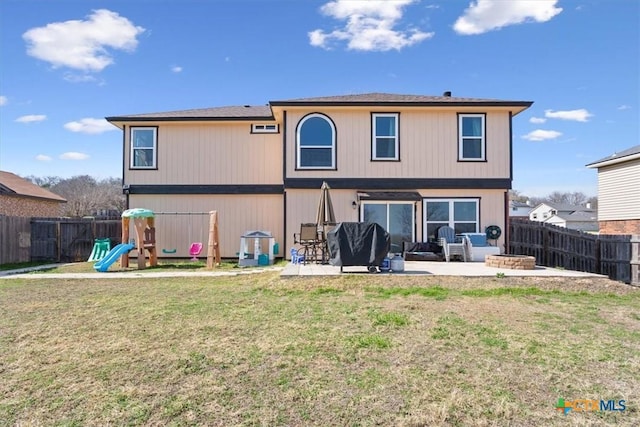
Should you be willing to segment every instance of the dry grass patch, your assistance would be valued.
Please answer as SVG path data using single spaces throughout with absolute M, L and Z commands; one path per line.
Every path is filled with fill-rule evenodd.
M 0 281 L 0 424 L 7 425 L 338 425 L 519 425 L 632 425 L 640 416 L 637 398 L 640 394 L 640 319 L 640 291 L 611 281 L 510 278 L 466 279 L 462 278 L 353 275 L 343 277 L 281 280 L 275 272 L 252 276 L 211 278 L 76 280 L 8 280 Z M 627 399 L 627 411 L 620 413 L 571 413 L 565 417 L 553 408 L 559 396 L 566 399 Z

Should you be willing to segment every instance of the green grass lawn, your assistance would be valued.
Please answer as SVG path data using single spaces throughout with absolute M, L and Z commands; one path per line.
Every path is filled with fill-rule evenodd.
M 496 278 L 474 279 L 418 276 L 346 275 L 337 277 L 280 279 L 276 271 L 256 275 L 206 278 L 78 280 L 22 279 L 0 280 L 0 425 L 194 425 L 441 426 L 639 425 L 640 412 L 640 290 L 603 279 Z M 567 416 L 554 409 L 557 399 L 627 400 L 625 412 L 570 412 Z

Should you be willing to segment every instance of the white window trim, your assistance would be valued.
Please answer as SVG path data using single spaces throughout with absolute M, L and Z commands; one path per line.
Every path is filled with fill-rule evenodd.
M 251 134 L 252 133 L 279 133 L 279 128 L 278 124 L 258 123 L 260 124 L 252 124 Z
M 373 160 L 399 160 L 399 113 L 372 113 L 372 121 L 371 125 L 372 129 L 372 139 L 371 143 L 372 157 Z M 384 157 L 378 156 L 376 149 L 376 140 L 378 137 L 376 130 L 376 117 L 395 117 L 395 147 L 394 151 L 395 155 L 394 157 Z M 389 138 L 391 137 L 385 136 L 379 136 L 382 138 Z
M 157 169 L 157 145 L 158 131 L 157 127 L 132 126 L 130 129 L 130 169 Z M 134 130 L 149 130 L 153 131 L 153 146 L 150 148 L 134 148 Z M 134 161 L 135 157 L 134 154 L 135 150 L 152 150 L 153 154 L 152 157 L 153 161 L 152 166 L 138 166 L 134 165 Z
M 444 221 L 427 221 L 427 205 L 431 202 L 449 202 L 449 219 L 448 224 L 450 227 L 455 229 L 455 223 L 476 223 L 476 228 L 475 232 L 479 232 L 480 224 L 480 198 L 424 198 L 422 203 L 423 207 L 423 241 L 428 241 L 428 222 L 435 222 L 440 223 Z M 476 203 L 476 221 L 454 221 L 454 202 L 469 202 L 472 201 Z
M 325 115 L 317 113 L 313 113 L 306 116 L 299 121 L 296 131 L 296 168 L 302 170 L 306 169 L 313 170 L 317 170 L 321 169 L 332 170 L 336 170 L 336 130 L 332 121 Z M 304 149 L 324 149 L 331 148 L 331 166 L 301 166 L 301 159 L 300 132 L 305 121 L 314 117 L 319 117 L 325 120 L 331 126 L 332 134 L 332 146 L 320 145 L 308 145 L 304 146 Z
M 458 161 L 486 161 L 486 116 L 487 115 L 483 114 L 462 113 L 458 115 Z M 466 137 L 466 139 L 480 139 L 481 145 L 481 156 L 478 158 L 467 158 L 463 157 L 463 135 L 463 119 L 467 117 L 478 117 L 482 119 L 482 133 L 480 137 Z

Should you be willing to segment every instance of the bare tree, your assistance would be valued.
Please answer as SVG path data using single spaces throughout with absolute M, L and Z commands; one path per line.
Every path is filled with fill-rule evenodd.
M 61 177 L 52 176 L 44 177 L 38 177 L 31 175 L 24 178 L 41 187 L 48 189 L 62 181 Z
M 125 198 L 122 192 L 119 178 L 109 178 L 99 181 L 92 177 L 87 175 L 81 175 L 66 179 L 59 178 L 53 179 L 47 178 L 48 182 L 56 182 L 48 188 L 53 192 L 65 198 L 67 201 L 64 208 L 64 214 L 70 216 L 80 216 L 95 215 L 101 211 L 105 211 L 110 212 L 115 211 L 119 213 L 124 210 L 125 204 Z
M 525 195 L 520 192 L 520 191 L 514 189 L 510 189 L 512 190 L 509 190 L 509 200 L 514 201 L 525 203 L 526 201 L 530 199 Z
M 584 193 L 580 192 L 560 192 L 556 191 L 547 196 L 547 201 L 555 203 L 574 205 L 582 205 L 587 202 L 588 198 Z

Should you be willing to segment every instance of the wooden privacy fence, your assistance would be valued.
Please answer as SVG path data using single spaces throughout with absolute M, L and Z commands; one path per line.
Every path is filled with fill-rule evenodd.
M 510 219 L 509 230 L 509 253 L 519 255 L 527 255 L 536 257 L 536 264 L 551 267 L 560 267 L 570 270 L 581 271 L 605 275 L 614 280 L 622 281 L 635 284 L 636 278 L 632 280 L 632 252 L 631 235 L 596 235 L 543 223 L 524 219 Z
M 0 264 L 27 262 L 30 260 L 30 226 L 31 218 L 27 217 L 17 217 L 0 215 Z
M 96 239 L 110 238 L 112 246 L 120 242 L 121 234 L 121 219 L 65 218 L 31 218 L 30 261 L 75 262 L 86 261 L 89 257 Z

